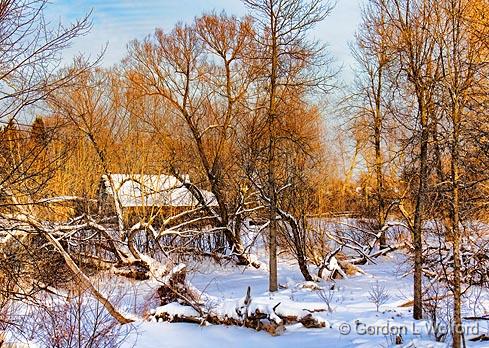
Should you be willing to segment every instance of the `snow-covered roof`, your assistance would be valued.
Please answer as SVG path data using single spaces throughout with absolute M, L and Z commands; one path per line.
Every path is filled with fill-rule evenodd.
M 117 174 L 111 174 L 111 178 L 113 182 L 115 190 L 117 193 L 122 207 L 163 206 L 187 207 L 200 205 L 198 201 L 190 191 L 176 177 L 167 175 Z M 200 190 L 208 206 L 216 206 L 217 202 L 214 195 L 210 191 Z M 107 175 L 103 175 L 102 179 L 104 183 L 106 193 L 111 195 L 112 191 Z M 188 176 L 184 179 L 188 182 Z

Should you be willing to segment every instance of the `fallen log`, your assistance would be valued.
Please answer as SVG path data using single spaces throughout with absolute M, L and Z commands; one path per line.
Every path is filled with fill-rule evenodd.
M 265 331 L 274 336 L 282 334 L 285 330 L 285 325 L 283 321 L 271 319 L 269 314 L 257 310 L 247 315 L 246 319 L 238 319 L 227 316 L 220 316 L 215 314 L 209 313 L 201 315 L 191 307 L 178 304 L 178 302 L 175 302 L 158 308 L 153 316 L 157 321 L 193 323 L 201 325 L 213 324 L 215 325 L 240 326 L 256 330 L 257 331 Z M 321 327 L 308 317 L 304 321 L 306 327 Z M 175 313 L 175 305 L 180 306 L 178 310 Z M 187 308 L 182 310 L 181 308 Z
M 314 318 L 312 314 L 308 314 L 300 319 L 299 321 L 304 327 L 309 328 L 324 328 L 325 326 L 325 322 L 321 321 L 319 321 L 315 318 Z
M 152 318 L 157 321 L 196 323 L 200 325 L 214 324 L 215 325 L 230 325 L 246 327 L 259 331 L 265 331 L 274 336 L 282 334 L 286 329 L 286 325 L 300 323 L 307 328 L 322 328 L 326 327 L 326 322 L 310 313 L 291 314 L 286 311 L 278 311 L 280 302 L 274 306 L 262 304 L 256 304 L 252 305 L 251 291 L 248 286 L 246 296 L 235 304 L 234 311 L 205 310 L 202 304 L 198 305 L 193 301 L 182 301 L 181 295 L 174 301 L 161 306 L 152 312 Z M 221 304 L 223 308 L 230 308 L 224 304 Z M 171 299 L 168 295 L 165 299 Z M 193 302 L 191 306 L 187 302 Z M 157 291 L 161 292 L 161 288 Z

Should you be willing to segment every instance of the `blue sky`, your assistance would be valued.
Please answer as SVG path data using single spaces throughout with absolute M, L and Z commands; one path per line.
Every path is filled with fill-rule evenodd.
M 205 12 L 225 10 L 228 14 L 243 15 L 247 12 L 240 0 L 104 0 L 52 0 L 47 11 L 48 17 L 55 21 L 59 20 L 65 24 L 83 16 L 87 12 L 92 11 L 93 28 L 88 35 L 77 39 L 65 53 L 64 57 L 66 62 L 70 61 L 75 54 L 81 52 L 95 57 L 107 43 L 108 47 L 102 63 L 103 66 L 109 66 L 120 61 L 124 57 L 127 43 L 134 38 L 140 39 L 153 32 L 156 26 L 169 31 L 177 21 L 189 22 L 195 17 Z M 337 0 L 337 4 L 332 14 L 313 31 L 312 36 L 329 45 L 329 49 L 339 65 L 343 65 L 345 78 L 350 78 L 349 68 L 353 63 L 349 51 L 348 42 L 353 40 L 353 35 L 358 25 L 360 18 L 360 4 L 366 0 Z

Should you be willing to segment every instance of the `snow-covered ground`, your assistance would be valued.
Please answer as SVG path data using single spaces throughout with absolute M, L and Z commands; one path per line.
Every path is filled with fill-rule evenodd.
M 222 267 L 207 263 L 198 264 L 195 271 L 189 274 L 189 279 L 196 288 L 210 295 L 209 306 L 213 306 L 211 301 L 235 303 L 245 296 L 247 286 L 251 287 L 252 302 L 256 305 L 275 305 L 280 303 L 276 310 L 296 312 L 321 308 L 325 310 L 313 315 L 326 321 L 326 327 L 319 329 L 308 329 L 299 324 L 288 326 L 282 335 L 274 337 L 267 333 L 241 327 L 216 325 L 200 326 L 196 324 L 140 321 L 135 324 L 137 328 L 125 343 L 124 347 L 158 348 L 163 347 L 298 347 L 434 347 L 448 347 L 446 343 L 436 343 L 430 330 L 431 326 L 428 321 L 414 321 L 411 317 L 411 308 L 399 306 L 411 299 L 412 289 L 412 276 L 402 276 L 405 259 L 400 253 L 381 259 L 374 265 L 361 266 L 366 274 L 335 281 L 334 290 L 329 290 L 334 283 L 324 281 L 318 284 L 325 289 L 322 293 L 331 298 L 332 313 L 326 310 L 327 305 L 319 295 L 319 291 L 303 287 L 302 277 L 293 261 L 282 261 L 279 266 L 279 283 L 285 287 L 271 295 L 267 290 L 268 277 L 266 265 L 259 269 L 227 266 Z M 479 292 L 477 301 L 466 301 L 465 312 L 470 316 L 475 308 L 479 313 L 489 306 L 489 297 L 486 291 Z M 375 305 L 370 299 L 369 291 L 378 284 L 384 286 L 389 297 L 378 313 Z M 489 331 L 489 325 L 483 323 L 465 322 L 466 338 Z M 489 343 L 468 342 L 468 347 L 489 347 Z M 394 345 L 399 333 L 402 337 L 402 345 Z
M 226 265 L 217 265 L 209 260 L 200 262 L 194 261 L 187 264 L 187 280 L 204 295 L 205 308 L 215 313 L 233 316 L 250 286 L 252 302 L 250 308 L 275 308 L 275 313 L 281 316 L 296 315 L 300 317 L 310 313 L 319 321 L 325 323 L 325 327 L 316 329 L 306 328 L 301 324 L 286 325 L 286 329 L 281 335 L 273 336 L 266 332 L 236 326 L 210 325 L 202 326 L 190 323 L 179 323 L 157 322 L 147 314 L 159 305 L 154 295 L 161 283 L 154 279 L 146 281 L 133 281 L 113 275 L 101 275 L 93 278 L 94 283 L 123 313 L 137 321 L 129 326 L 123 326 L 131 332 L 121 347 L 155 348 L 204 347 L 278 347 L 282 348 L 295 347 L 351 347 L 368 348 L 372 347 L 439 348 L 450 346 L 450 337 L 444 342 L 436 342 L 431 322 L 427 320 L 413 321 L 411 306 L 401 306 L 412 300 L 412 275 L 408 272 L 411 266 L 403 252 L 397 252 L 375 259 L 376 263 L 360 266 L 365 273 L 334 281 L 304 282 L 296 262 L 282 253 L 279 264 L 279 291 L 272 294 L 268 292 L 268 279 L 267 258 L 264 241 L 257 238 L 253 252 L 262 263 L 261 269 L 234 266 L 231 261 Z M 473 287 L 464 293 L 463 316 L 489 315 L 489 290 Z M 467 339 L 483 334 L 489 335 L 489 321 L 464 321 L 464 330 L 468 347 L 489 347 L 489 342 L 472 342 Z M 439 308 L 448 315 L 438 317 L 440 330 L 444 332 L 451 324 L 443 320 L 450 317 L 451 299 L 442 295 Z M 388 297 L 378 311 L 371 298 L 373 287 L 380 287 Z M 196 313 L 189 307 L 182 308 L 174 302 L 166 308 L 177 312 Z M 29 344 L 29 347 L 41 347 L 42 345 Z M 311 268 L 311 273 L 317 273 L 315 269 Z

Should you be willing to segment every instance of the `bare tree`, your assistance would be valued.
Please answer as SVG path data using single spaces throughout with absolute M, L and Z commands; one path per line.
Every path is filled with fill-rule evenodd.
M 2 46 L 1 60 L 2 116 L 8 119 L 10 124 L 17 118 L 27 118 L 28 107 L 39 106 L 53 95 L 53 93 L 71 84 L 74 79 L 87 69 L 87 63 L 80 64 L 76 69 L 68 69 L 61 73 L 57 71 L 61 57 L 61 52 L 76 37 L 84 34 L 91 27 L 87 17 L 66 28 L 60 24 L 57 28 L 47 26 L 44 13 L 48 1 L 3 1 L 0 5 L 0 24 L 1 28 L 0 41 Z M 0 172 L 0 194 L 9 207 L 7 215 L 3 209 L 0 215 L 2 222 L 0 228 L 7 237 L 2 240 L 5 248 L 24 248 L 28 251 L 19 255 L 31 259 L 40 252 L 45 257 L 52 257 L 53 251 L 61 253 L 66 262 L 83 284 L 92 284 L 64 250 L 59 241 L 35 217 L 36 212 L 32 208 L 36 203 L 34 193 L 39 191 L 40 184 L 31 178 L 36 176 L 35 160 L 30 159 L 33 153 L 35 158 L 44 151 L 49 142 L 45 134 L 34 134 L 40 132 L 42 127 L 38 122 L 32 132 L 36 137 L 32 142 L 34 147 L 31 153 L 27 153 L 10 167 Z M 16 297 L 16 291 L 24 286 L 30 289 L 43 289 L 49 287 L 35 277 L 31 279 L 17 278 L 17 283 L 5 290 L 11 290 L 11 299 L 26 300 L 31 297 L 31 290 L 24 296 Z M 98 292 L 100 301 L 109 308 L 114 307 Z M 38 261 L 34 259 L 25 263 L 39 266 Z M 23 224 L 21 228 L 11 228 L 11 224 Z M 39 244 L 44 237 L 48 247 Z M 50 271 L 42 269 L 41 274 Z M 117 317 L 125 321 L 124 316 Z M 37 185 L 32 190 L 32 184 Z M 48 248 L 48 254 L 44 253 Z
M 472 21 L 478 19 L 471 17 L 472 8 L 477 7 L 478 1 L 454 0 L 446 0 L 438 3 L 437 9 L 440 17 L 444 19 L 440 24 L 437 29 L 433 28 L 439 49 L 441 67 L 441 83 L 443 87 L 441 98 L 443 111 L 447 118 L 449 131 L 450 171 L 449 177 L 451 182 L 450 189 L 451 194 L 449 208 L 450 223 L 448 227 L 453 248 L 453 277 L 452 292 L 454 297 L 453 320 L 453 347 L 460 348 L 462 344 L 461 294 L 462 262 L 461 244 L 462 238 L 461 224 L 463 220 L 463 213 L 461 204 L 464 199 L 462 172 L 462 145 L 468 143 L 464 136 L 470 114 L 470 110 L 479 91 L 487 87 L 482 77 L 488 66 L 481 60 L 480 53 L 484 48 L 483 43 L 474 37 L 471 29 Z
M 257 38 L 259 49 L 258 59 L 264 63 L 264 69 L 261 73 L 263 77 L 265 96 L 258 105 L 261 110 L 265 110 L 264 115 L 265 119 L 263 136 L 267 138 L 267 145 L 264 150 L 268 164 L 266 182 L 261 192 L 264 199 L 269 209 L 269 291 L 276 291 L 278 287 L 277 272 L 277 244 L 278 192 L 281 188 L 277 180 L 276 166 L 281 160 L 276 152 L 279 140 L 275 132 L 276 126 L 284 120 L 284 115 L 278 106 L 295 87 L 302 86 L 302 88 L 326 90 L 331 76 L 319 67 L 329 64 L 324 59 L 323 47 L 316 42 L 309 42 L 305 36 L 315 25 L 325 19 L 333 7 L 331 3 L 318 0 L 307 1 L 297 0 L 242 0 L 250 9 L 259 27 L 259 34 Z
M 439 76 L 439 65 L 433 53 L 436 48 L 436 43 L 428 28 L 436 22 L 436 17 L 431 10 L 435 2 L 428 0 L 412 1 L 390 0 L 375 0 L 374 2 L 385 15 L 388 32 L 389 46 L 394 49 L 397 68 L 400 73 L 398 82 L 407 91 L 406 98 L 414 97 L 416 107 L 415 120 L 416 129 L 412 140 L 417 144 L 418 150 L 417 158 L 418 164 L 414 216 L 412 224 L 413 234 L 414 258 L 414 303 L 413 318 L 422 319 L 422 267 L 423 263 L 422 246 L 422 231 L 425 212 L 426 196 L 429 171 L 429 150 L 428 146 L 431 122 L 433 117 L 434 92 Z
M 242 216 L 245 209 L 242 204 L 237 164 L 234 159 L 236 152 L 236 141 L 239 117 L 246 114 L 243 108 L 250 84 L 254 77 L 254 66 L 248 63 L 248 51 L 254 49 L 252 21 L 248 18 L 239 19 L 223 15 L 205 15 L 197 19 L 193 25 L 178 25 L 169 33 L 158 30 L 143 42 L 134 41 L 130 46 L 129 61 L 132 69 L 127 73 L 134 87 L 138 89 L 141 98 L 157 97 L 168 111 L 166 121 L 181 130 L 181 134 L 165 143 L 163 149 L 172 153 L 180 153 L 181 157 L 176 156 L 169 161 L 169 170 L 178 177 L 182 178 L 190 164 L 216 198 L 218 206 L 213 208 L 204 199 L 198 189 L 185 181 L 181 180 L 199 201 L 213 221 L 216 228 L 223 232 L 230 248 L 237 257 L 240 263 L 257 265 L 246 254 L 240 235 Z M 161 122 L 153 122 L 150 115 L 147 119 L 153 132 L 161 136 L 169 129 L 162 127 Z M 188 147 L 195 149 L 194 153 L 188 152 Z
M 369 298 L 368 296 L 369 301 L 375 304 L 377 312 L 378 312 L 381 306 L 389 301 L 390 297 L 387 291 L 386 290 L 385 285 L 380 283 L 377 280 L 376 283 L 372 285 L 368 293 L 369 293 Z
M 73 39 L 86 33 L 90 28 L 89 18 L 85 17 L 70 26 L 66 27 L 60 24 L 56 26 L 48 26 L 44 16 L 44 11 L 49 2 L 44 0 L 24 1 L 7 0 L 0 2 L 0 91 L 2 96 L 0 100 L 0 124 L 12 126 L 16 124 L 20 131 L 20 125 L 28 124 L 29 114 L 34 108 L 39 106 L 53 91 L 67 85 L 76 75 L 77 71 L 71 71 L 60 75 L 57 70 L 61 60 L 61 52 L 70 44 Z M 36 144 L 20 156 L 10 156 L 10 160 L 2 161 L 0 172 L 0 185 L 8 187 L 24 203 L 28 202 L 32 195 L 44 187 L 52 166 L 47 164 L 42 168 L 34 168 L 33 163 L 38 161 L 46 146 L 45 142 Z M 17 132 L 17 140 L 11 142 L 3 137 L 2 145 L 19 145 L 28 133 Z M 14 154 L 16 150 L 11 149 L 9 154 Z

